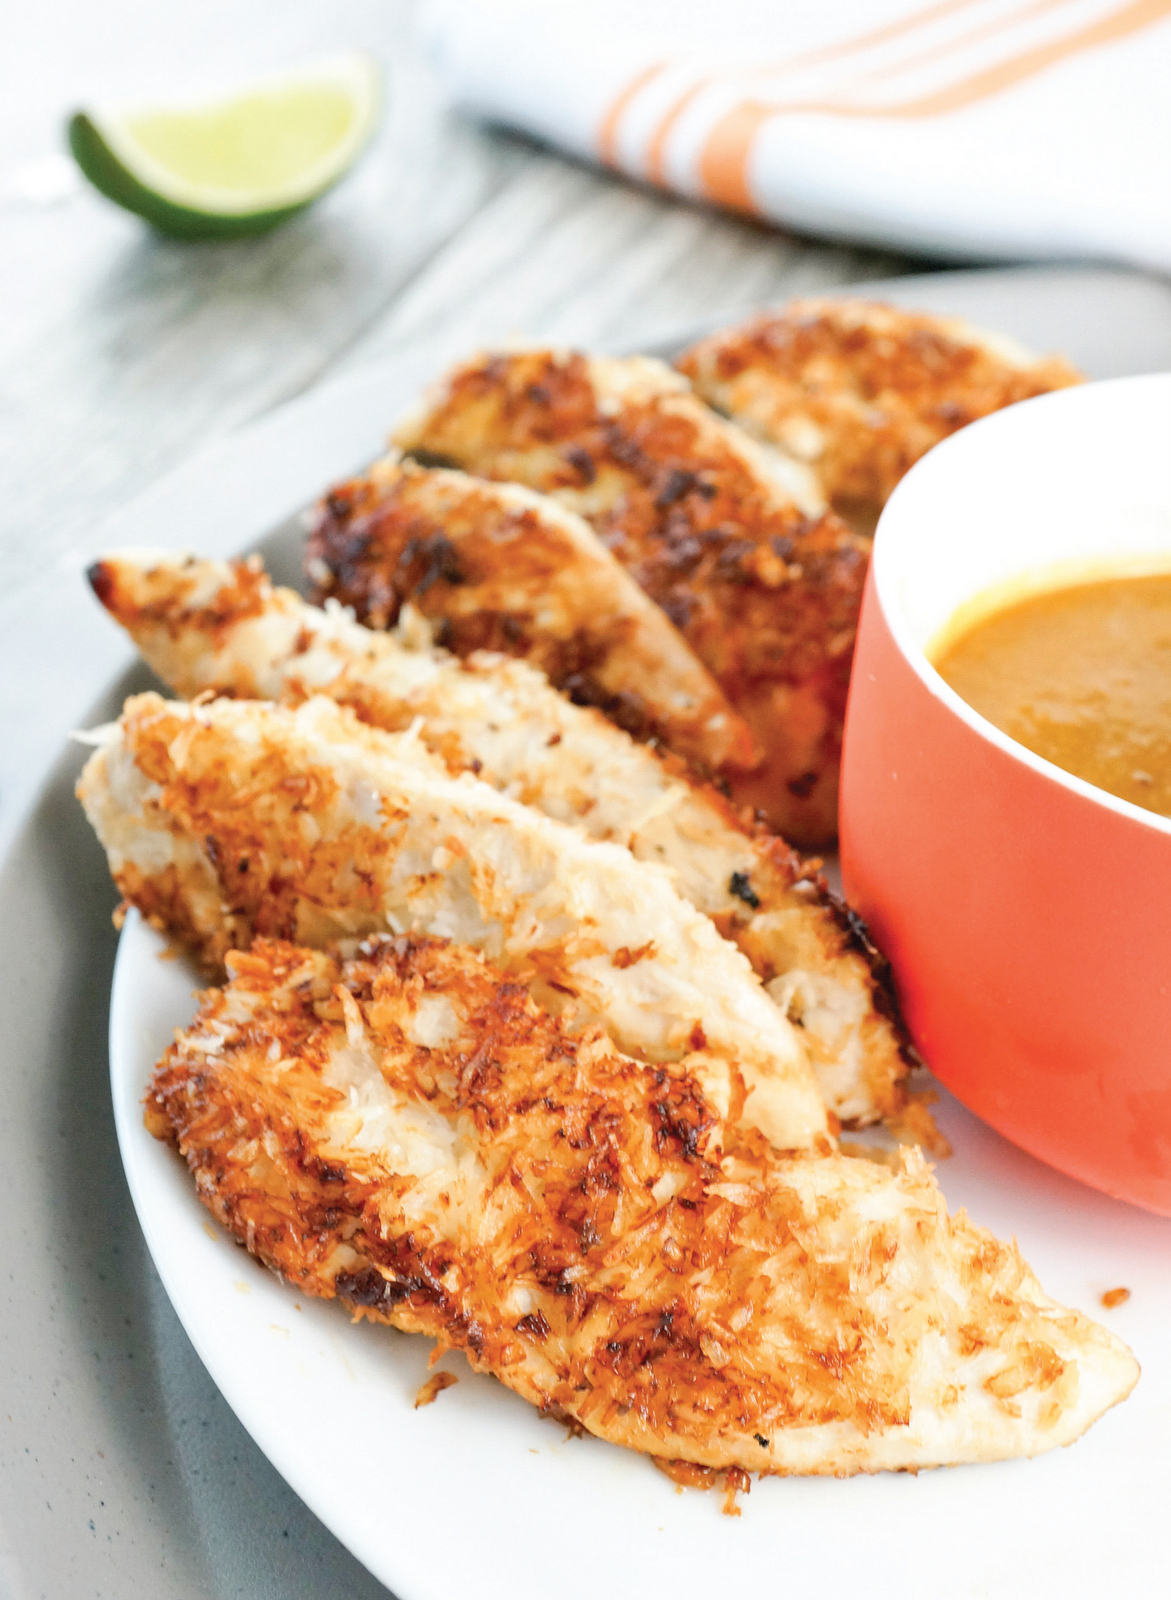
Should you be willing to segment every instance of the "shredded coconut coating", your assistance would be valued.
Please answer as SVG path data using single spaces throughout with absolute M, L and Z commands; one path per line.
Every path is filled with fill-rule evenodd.
M 736 798 L 762 809 L 781 834 L 800 845 L 817 848 L 834 838 L 842 720 L 869 546 L 824 507 L 813 476 L 714 414 L 668 366 L 648 359 L 593 360 L 578 354 L 539 349 L 478 357 L 450 373 L 395 432 L 396 445 L 489 478 L 513 480 L 552 495 L 588 520 L 604 543 L 674 623 L 751 729 L 765 760 L 752 774 L 731 778 Z
M 391 633 L 371 633 L 330 603 L 327 611 L 308 605 L 290 590 L 273 588 L 258 561 L 223 563 L 146 551 L 110 555 L 90 568 L 94 589 L 165 683 L 185 698 L 208 692 L 298 703 L 318 692 L 352 708 L 363 721 L 394 732 L 417 725 L 419 739 L 454 773 L 471 770 L 505 794 L 669 869 L 677 890 L 741 948 L 777 1003 L 799 1027 L 828 1109 L 844 1124 L 859 1126 L 901 1113 L 910 1051 L 885 966 L 859 920 L 830 895 L 820 874 L 767 829 L 750 821 L 717 792 L 694 781 L 684 767 L 636 743 L 594 710 L 571 705 L 528 665 L 479 651 L 463 662 L 433 645 L 409 612 Z
M 815 473 L 827 498 L 842 515 L 869 532 L 899 479 L 936 443 L 974 420 L 1013 403 L 1082 381 L 1080 374 L 1058 355 L 1039 360 L 1012 342 L 962 322 L 861 300 L 800 300 L 698 342 L 677 363 L 705 400 L 762 440 Z
M 703 769 L 715 772 L 749 770 L 760 760 L 749 730 L 670 620 L 646 595 L 582 519 L 553 500 L 515 485 L 493 485 L 461 473 L 387 460 L 374 465 L 367 476 L 335 487 L 319 506 L 304 562 L 316 599 L 341 598 L 372 628 L 392 626 L 407 599 L 440 627 L 442 642 L 461 657 L 483 647 L 528 660 L 578 703 L 598 705 L 614 721 L 641 739 L 654 739 Z
M 643 1064 L 619 1053 L 599 1029 L 570 1030 L 474 953 L 430 939 L 374 939 L 347 961 L 265 940 L 230 958 L 231 984 L 205 995 L 200 1013 L 158 1064 L 147 1100 L 147 1126 L 183 1152 L 204 1202 L 241 1243 L 302 1293 L 338 1298 L 358 1316 L 435 1337 L 542 1409 L 615 1443 L 711 1471 L 846 1474 L 1033 1455 L 1071 1441 L 1134 1385 L 1138 1366 L 1119 1339 L 1047 1298 L 1016 1250 L 946 1209 L 919 1152 L 905 1152 L 899 1173 L 839 1156 L 777 1158 L 754 1136 L 720 1146 L 719 1119 L 687 1066 Z
M 393 735 L 365 726 L 347 709 L 317 697 L 292 710 L 257 702 L 221 700 L 182 706 L 151 694 L 134 697 L 83 773 L 78 791 L 124 897 L 213 967 L 260 935 L 320 946 L 332 938 L 415 929 L 472 945 L 506 966 L 550 1009 L 604 1025 L 619 1046 L 652 1061 L 690 1060 L 722 1117 L 758 1129 L 778 1148 L 828 1147 L 827 1113 L 799 1033 L 765 992 L 742 953 L 676 891 L 667 872 L 510 799 L 468 774 L 453 779 L 412 733 Z

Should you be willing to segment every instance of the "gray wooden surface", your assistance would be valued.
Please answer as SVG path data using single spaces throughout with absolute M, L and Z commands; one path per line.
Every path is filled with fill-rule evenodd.
M 195 449 L 339 370 L 429 344 L 439 360 L 483 341 L 517 333 L 583 343 L 636 344 L 652 330 L 742 309 L 796 290 L 908 270 L 902 258 L 819 245 L 701 211 L 576 166 L 507 133 L 486 130 L 453 115 L 412 38 L 412 6 L 404 0 L 351 0 L 343 9 L 320 0 L 178 0 L 164 7 L 142 0 L 85 6 L 78 0 L 48 0 L 40 6 L 9 6 L 2 24 L 6 93 L 0 100 L 0 361 L 0 565 L 10 601 L 36 572 L 82 551 L 97 520 Z M 388 110 L 377 144 L 357 171 L 318 208 L 266 239 L 219 245 L 184 245 L 162 240 L 54 167 L 64 115 L 76 104 L 149 96 L 158 89 L 232 80 L 329 49 L 366 47 L 388 66 Z
M 54 598 L 95 552 L 100 521 L 202 447 L 334 374 L 395 358 L 441 361 L 486 341 L 514 334 L 631 349 L 677 327 L 816 287 L 910 270 L 902 258 L 819 245 L 690 208 L 573 165 L 514 136 L 454 117 L 413 40 L 410 0 L 200 0 L 47 1 L 1 8 L 0 49 L 0 501 L 0 840 L 10 837 L 47 761 L 65 737 L 66 680 L 79 677 L 78 651 L 63 648 Z M 388 114 L 375 146 L 357 171 L 320 206 L 282 231 L 256 242 L 184 246 L 162 240 L 84 187 L 61 158 L 63 120 L 73 106 L 240 78 L 332 48 L 366 47 L 388 68 Z M 283 1485 L 223 1405 L 189 1348 L 146 1262 L 137 1309 L 151 1323 L 162 1388 L 183 1411 L 172 1431 L 183 1459 L 143 1465 L 147 1485 L 218 1462 L 216 1485 L 191 1490 L 195 1531 L 170 1531 L 207 1566 L 183 1593 L 344 1596 L 381 1592 Z M 141 1253 L 103 1113 L 93 1157 L 114 1199 L 94 1216 L 121 1215 L 127 1249 Z M 85 854 L 71 806 L 37 832 L 37 859 Z M 0 1547 L 0 1594 L 31 1594 L 16 1576 Z M 251 1505 L 247 1548 L 240 1544 L 238 1502 Z M 93 1248 L 121 1248 L 105 1220 Z M 84 705 L 103 687 L 86 675 Z M 199 1444 L 189 1463 L 181 1441 Z

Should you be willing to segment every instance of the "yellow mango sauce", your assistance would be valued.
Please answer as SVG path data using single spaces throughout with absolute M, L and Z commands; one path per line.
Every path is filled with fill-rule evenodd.
M 964 608 L 927 651 L 936 670 L 959 696 L 995 726 L 1039 756 L 1107 792 L 1163 816 L 1171 816 L 1171 570 L 1074 582 L 1021 595 L 993 608 L 988 603 Z

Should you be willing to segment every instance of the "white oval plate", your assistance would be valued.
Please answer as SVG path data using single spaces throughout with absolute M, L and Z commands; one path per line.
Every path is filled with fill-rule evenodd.
M 512 1600 L 552 1589 L 561 1600 L 725 1593 L 833 1600 L 857 1591 L 877 1600 L 1101 1596 L 1121 1585 L 1135 1597 L 1167 1592 L 1171 1579 L 1161 1532 L 1171 1481 L 1171 1224 L 1096 1194 L 1030 1159 L 943 1096 L 940 1121 L 956 1150 L 938 1173 L 949 1202 L 1005 1236 L 1014 1234 L 1049 1292 L 1107 1322 L 1131 1344 L 1145 1370 L 1137 1390 L 1074 1446 L 1028 1462 L 846 1480 L 762 1480 L 742 1499 L 739 1519 L 720 1515 L 720 1496 L 678 1491 L 644 1459 L 589 1438 L 572 1439 L 498 1384 L 449 1355 L 442 1362 L 460 1381 L 420 1411 L 412 1403 L 426 1376 L 430 1341 L 350 1321 L 338 1305 L 308 1300 L 258 1266 L 210 1220 L 178 1155 L 146 1134 L 141 1103 L 154 1062 L 193 1013 L 194 972 L 182 961 L 166 959 L 161 939 L 132 913 L 121 936 L 111 1002 L 110 1059 L 118 1135 L 131 1191 L 154 1261 L 186 1331 L 231 1407 L 284 1477 L 342 1542 L 403 1600 Z M 1105 1312 L 1098 1296 L 1116 1285 L 1132 1290 L 1127 1304 Z
M 1145 1370 L 1136 1392 L 1071 1449 L 1026 1463 L 844 1481 L 768 1480 L 755 1484 L 738 1520 L 720 1516 L 718 1496 L 679 1492 L 644 1460 L 591 1439 L 571 1440 L 506 1390 L 449 1356 L 441 1363 L 461 1380 L 417 1413 L 412 1400 L 426 1377 L 430 1342 L 349 1321 L 340 1306 L 305 1301 L 252 1262 L 210 1221 L 178 1156 L 146 1135 L 140 1105 L 155 1060 L 193 1011 L 194 974 L 180 962 L 162 960 L 157 937 L 131 915 L 121 940 L 111 1002 L 110 1061 L 119 1142 L 136 1209 L 158 1270 L 186 1331 L 224 1396 L 275 1467 L 347 1547 L 402 1600 L 514 1600 L 553 1589 L 561 1600 L 642 1600 L 707 1592 L 833 1600 L 855 1593 L 888 1600 L 1080 1600 L 1124 1590 L 1138 1599 L 1171 1591 L 1163 1533 L 1171 1476 L 1171 1224 L 1103 1198 L 1019 1153 L 944 1095 L 940 1120 L 957 1153 L 938 1170 L 947 1199 L 1002 1235 L 1014 1235 L 1051 1293 L 1101 1318 L 1131 1343 Z M 316 492 L 377 451 L 381 425 L 431 373 L 397 365 L 338 380 L 198 458 L 136 503 L 106 536 L 106 544 L 170 542 L 214 554 L 250 547 Z M 1144 280 L 1086 269 L 944 273 L 882 283 L 882 297 L 955 314 L 1010 332 L 1038 349 L 1060 348 L 1097 377 L 1149 370 L 1171 349 L 1165 294 Z M 298 569 L 300 537 L 291 527 L 264 547 L 284 582 Z M 105 638 L 84 610 L 77 628 L 89 657 Z M 1133 1290 L 1129 1304 L 1103 1312 L 1099 1293 L 1121 1284 Z

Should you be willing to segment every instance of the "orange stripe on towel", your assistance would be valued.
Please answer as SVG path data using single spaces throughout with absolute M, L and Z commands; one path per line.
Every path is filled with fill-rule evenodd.
M 646 164 L 647 176 L 652 182 L 663 185 L 665 176 L 665 149 L 667 141 L 682 115 L 698 96 L 714 80 L 706 77 L 699 80 L 677 99 L 658 124 L 648 146 Z
M 599 126 L 597 136 L 598 156 L 602 163 L 611 167 L 617 166 L 617 139 L 620 122 L 629 106 L 644 86 L 664 70 L 667 64 L 666 60 L 660 60 L 643 69 L 619 94 L 610 105 Z
M 935 3 L 867 33 L 820 47 L 794 57 L 790 57 L 774 63 L 766 63 L 751 69 L 752 76 L 817 65 L 882 44 L 916 31 L 950 14 L 966 9 L 974 4 L 983 4 L 985 0 L 940 0 Z
M 921 118 L 949 114 L 1009 89 L 1068 57 L 1118 40 L 1152 26 L 1171 14 L 1171 0 L 1133 0 L 1113 13 L 1060 38 L 1032 48 L 941 89 L 898 104 L 879 106 L 828 101 L 790 102 L 742 101 L 720 118 L 708 136 L 700 157 L 699 174 L 705 195 L 719 203 L 750 213 L 758 211 L 748 180 L 748 165 L 753 145 L 765 121 L 782 114 L 814 114 L 856 118 Z
M 952 55 L 960 54 L 971 45 L 1018 27 L 1020 23 L 1070 4 L 1072 0 L 1033 0 L 1017 10 L 1001 15 L 926 50 L 866 73 L 847 87 L 891 78 Z
M 816 65 L 875 46 L 916 31 L 943 17 L 976 4 L 983 4 L 985 0 L 939 0 L 931 5 L 870 32 L 750 69 L 749 75 L 756 76 Z M 657 125 L 648 144 L 646 162 L 647 177 L 653 182 L 663 185 L 666 143 L 682 115 L 703 90 L 719 80 L 719 74 L 704 74 L 676 99 Z M 597 142 L 600 159 L 612 168 L 617 165 L 616 150 L 618 126 L 633 101 L 644 86 L 660 73 L 667 63 L 660 61 L 643 70 L 621 91 L 608 108 L 599 127 Z

